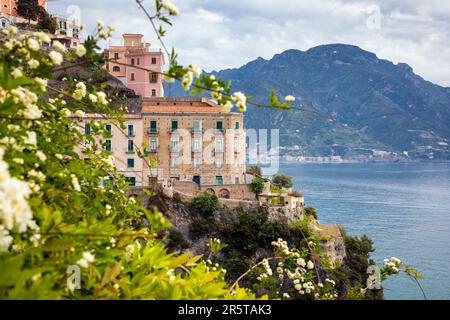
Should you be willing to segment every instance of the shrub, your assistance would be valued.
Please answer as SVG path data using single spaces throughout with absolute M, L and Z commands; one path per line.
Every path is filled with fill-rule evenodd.
M 193 199 L 192 204 L 193 208 L 199 211 L 204 217 L 208 217 L 212 216 L 215 211 L 219 209 L 220 209 L 220 203 L 218 197 L 214 195 L 204 192 L 199 195 Z
M 252 165 L 251 167 L 247 169 L 247 173 L 252 174 L 256 176 L 262 176 L 262 171 L 260 166 L 256 165 Z
M 313 230 L 310 228 L 309 223 L 309 219 L 303 219 L 305 220 L 300 220 L 290 225 L 289 227 L 292 234 L 300 239 L 307 239 L 313 236 Z
M 306 215 L 314 218 L 315 219 L 319 218 L 318 217 L 317 213 L 317 209 L 314 207 L 305 207 L 305 213 Z
M 272 184 L 280 188 L 291 188 L 293 185 L 292 177 L 288 176 L 284 174 L 276 174 L 272 179 Z
M 261 194 L 263 192 L 265 184 L 265 180 L 259 177 L 257 177 L 251 182 L 250 186 L 251 190 L 257 195 Z
M 212 218 L 205 218 L 201 216 L 198 216 L 193 218 L 191 223 L 189 226 L 189 230 L 190 234 L 193 239 L 196 239 L 200 237 L 209 235 L 213 233 L 216 228 L 214 221 Z
M 175 229 L 171 229 L 168 238 L 168 245 L 167 243 L 168 248 L 173 249 L 185 249 L 189 247 L 189 243 L 186 240 L 181 232 Z
M 226 242 L 234 248 L 247 252 L 252 252 L 260 248 L 271 248 L 271 242 L 281 238 L 286 239 L 290 237 L 288 225 L 275 221 L 269 221 L 265 215 L 256 212 L 254 213 L 244 213 L 240 215 L 238 221 L 227 225 L 223 225 L 221 229 L 222 234 L 226 237 Z

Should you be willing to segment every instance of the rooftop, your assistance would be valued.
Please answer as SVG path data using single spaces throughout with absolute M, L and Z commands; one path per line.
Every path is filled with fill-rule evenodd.
M 224 111 L 223 106 L 216 105 L 212 100 L 205 98 L 192 98 L 182 97 L 178 98 L 174 97 L 166 97 L 162 98 L 147 98 L 143 100 L 142 113 L 152 112 L 163 113 L 220 113 Z

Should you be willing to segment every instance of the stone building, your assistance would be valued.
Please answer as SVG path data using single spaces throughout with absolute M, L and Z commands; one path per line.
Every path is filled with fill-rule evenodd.
M 100 121 L 111 134 L 103 143 L 105 149 L 113 155 L 115 166 L 127 177 L 131 186 L 145 187 L 158 183 L 162 185 L 173 185 L 173 181 L 188 182 L 198 186 L 212 186 L 245 184 L 245 132 L 243 128 L 243 117 L 241 113 L 225 112 L 222 107 L 205 98 L 147 98 L 143 100 L 141 110 L 133 110 L 125 115 L 125 129 L 119 129 L 106 119 L 101 114 L 89 113 L 85 115 L 81 126 L 88 135 L 90 131 L 89 122 L 93 120 Z M 138 148 L 149 158 L 153 160 L 144 161 L 139 155 Z
M 169 179 L 177 181 L 191 181 L 199 185 L 245 184 L 245 132 L 243 128 L 243 117 L 242 113 L 224 112 L 223 107 L 215 104 L 210 100 L 205 98 L 155 98 L 153 99 L 144 99 L 142 113 L 145 133 L 145 137 L 148 141 L 147 152 L 156 158 L 159 165 L 157 175 L 158 179 Z M 156 177 L 150 171 L 149 177 Z

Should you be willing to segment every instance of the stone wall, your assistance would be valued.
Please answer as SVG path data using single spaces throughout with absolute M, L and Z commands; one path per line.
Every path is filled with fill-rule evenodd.
M 194 182 L 186 181 L 173 181 L 173 188 L 175 192 L 179 192 L 190 195 L 194 196 L 202 192 L 208 192 L 215 195 L 221 199 L 239 200 L 250 201 L 257 201 L 256 196 L 251 189 L 247 184 L 240 184 L 214 185 L 204 185 L 200 186 Z

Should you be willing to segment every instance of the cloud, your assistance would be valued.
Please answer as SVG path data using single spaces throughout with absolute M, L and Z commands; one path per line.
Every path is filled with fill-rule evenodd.
M 275 54 L 291 48 L 306 50 L 314 46 L 330 43 L 343 43 L 357 45 L 376 54 L 381 58 L 410 64 L 417 73 L 426 79 L 445 86 L 450 86 L 450 58 L 450 1 L 432 0 L 425 1 L 420 0 L 270 0 L 171 0 L 180 7 L 180 16 L 175 18 L 173 28 L 169 28 L 166 40 L 167 44 L 176 48 L 183 63 L 198 63 L 206 70 L 216 70 L 226 68 L 238 67 L 258 57 L 269 59 Z M 93 31 L 97 19 L 102 19 L 105 23 L 114 25 L 117 30 L 117 38 L 113 42 L 120 42 L 120 34 L 127 32 L 141 32 L 153 46 L 159 46 L 148 22 L 134 0 L 62 0 L 49 3 L 49 11 L 65 14 L 70 5 L 78 6 L 81 11 L 81 18 L 88 26 L 87 31 Z M 152 10 L 152 0 L 144 0 L 145 6 Z

